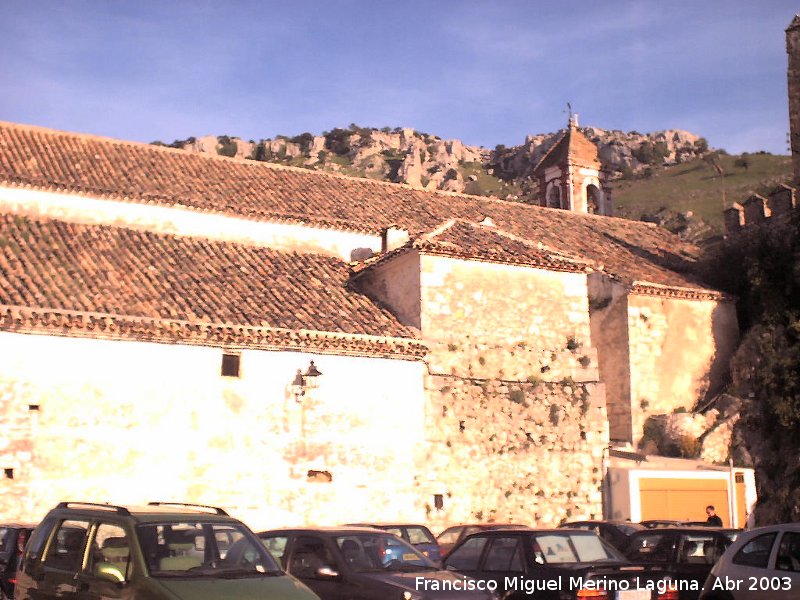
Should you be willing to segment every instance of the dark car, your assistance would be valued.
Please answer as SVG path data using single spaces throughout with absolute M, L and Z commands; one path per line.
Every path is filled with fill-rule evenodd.
M 442 558 L 446 557 L 453 547 L 470 534 L 482 531 L 488 531 L 502 529 L 530 529 L 527 525 L 506 523 L 485 523 L 483 524 L 464 524 L 449 527 L 440 533 L 437 540 Z
M 425 556 L 437 563 L 441 560 L 441 556 L 439 546 L 436 539 L 431 532 L 426 526 L 417 524 L 397 523 L 360 523 L 356 524 L 349 524 L 349 526 L 366 527 L 375 528 L 383 530 L 398 536 L 415 547 Z
M 624 552 L 627 546 L 629 536 L 638 531 L 646 530 L 641 524 L 626 521 L 596 520 L 588 520 L 565 523 L 559 527 L 594 531 L 604 540 L 621 552 Z
M 672 519 L 655 519 L 642 521 L 639 523 L 644 527 L 650 529 L 668 527 L 686 527 L 705 526 L 709 526 L 706 521 L 670 520 Z
M 591 598 L 610 600 L 673 600 L 676 596 L 663 569 L 632 564 L 593 532 L 573 529 L 525 530 L 500 530 L 475 533 L 462 540 L 443 561 L 445 567 L 480 581 L 490 582 L 504 600 L 561 600 Z
M 655 565 L 661 565 L 666 568 L 673 578 L 681 583 L 680 600 L 693 600 L 698 598 L 704 582 L 713 566 L 731 542 L 728 536 L 722 531 L 716 528 L 702 527 L 665 527 L 638 532 L 631 535 L 626 553 L 627 558 L 634 562 Z
M 16 571 L 28 538 L 36 525 L 30 524 L 11 523 L 0 525 L 0 600 L 13 597 L 16 580 Z
M 265 531 L 257 534 L 266 547 L 288 572 L 314 591 L 323 600 L 431 600 L 442 599 L 491 600 L 495 595 L 475 588 L 468 589 L 464 578 L 443 570 L 402 539 L 388 532 L 376 529 L 343 526 L 335 528 L 303 528 Z

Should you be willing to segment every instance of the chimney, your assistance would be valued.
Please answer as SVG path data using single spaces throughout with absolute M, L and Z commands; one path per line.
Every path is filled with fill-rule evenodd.
M 395 225 L 392 225 L 385 228 L 381 231 L 381 252 L 384 253 L 391 251 L 402 246 L 408 242 L 410 238 L 409 232 L 406 230 Z

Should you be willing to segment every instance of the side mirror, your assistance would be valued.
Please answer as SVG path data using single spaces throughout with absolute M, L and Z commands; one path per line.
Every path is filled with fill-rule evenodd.
M 324 566 L 317 569 L 316 574 L 317 579 L 323 579 L 327 580 L 332 579 L 338 579 L 339 575 L 338 571 L 328 566 Z
M 117 566 L 107 563 L 98 563 L 95 568 L 95 574 L 98 578 L 118 584 L 123 584 L 126 580 L 124 574 Z

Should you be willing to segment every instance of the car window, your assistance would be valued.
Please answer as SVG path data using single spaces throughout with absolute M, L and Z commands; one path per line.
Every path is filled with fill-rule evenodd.
M 54 569 L 77 572 L 81 566 L 86 537 L 89 525 L 88 521 L 63 520 L 57 529 L 47 549 L 43 560 L 44 564 Z
M 13 543 L 12 544 L 13 531 L 6 527 L 0 527 L 0 556 L 4 556 L 10 553 Z
M 800 572 L 800 533 L 794 532 L 786 532 L 782 537 L 778 552 L 776 563 L 776 569 L 785 571 Z
M 674 541 L 674 536 L 666 533 L 650 533 L 632 537 L 627 551 L 627 556 L 630 560 L 637 561 L 667 562 L 672 559 L 672 552 Z
M 324 567 L 335 569 L 335 561 L 329 549 L 327 548 L 323 539 L 315 536 L 300 536 L 296 538 L 287 570 L 296 577 L 303 578 L 315 578 L 319 569 Z
M 445 562 L 445 566 L 451 567 L 457 571 L 474 571 L 478 569 L 478 563 L 480 562 L 482 553 L 487 540 L 485 537 L 475 537 L 466 541 L 453 551 L 450 554 Z
M 499 537 L 492 540 L 484 562 L 484 571 L 512 572 L 523 572 L 523 566 L 520 539 L 517 537 Z
M 482 531 L 482 527 L 470 526 L 465 528 L 464 534 L 465 536 Z
M 130 557 L 130 548 L 128 536 L 123 528 L 115 524 L 101 523 L 96 528 L 92 544 L 92 551 L 89 558 L 89 571 L 97 575 L 117 568 L 123 580 L 129 579 Z
M 596 535 L 578 534 L 568 534 L 558 534 L 536 535 L 532 542 L 532 549 L 535 561 L 539 563 L 555 563 L 594 562 L 608 560 L 621 560 L 620 556 Z
M 273 557 L 280 562 L 280 563 L 284 568 L 286 565 L 286 554 L 285 556 L 288 538 L 287 536 L 272 536 L 270 537 L 262 538 L 262 542 Z
M 453 527 L 446 530 L 439 535 L 438 540 L 439 544 L 454 544 L 458 540 L 461 528 Z
M 429 570 L 437 568 L 431 562 L 407 542 L 392 535 L 384 534 L 353 533 L 335 538 L 336 545 L 344 562 L 352 569 L 358 572 L 375 571 L 399 571 L 408 572 Z
M 401 529 L 396 527 L 390 527 L 386 528 L 382 528 L 389 533 L 390 533 L 399 537 L 403 537 Z
M 777 535 L 776 533 L 768 533 L 756 537 L 744 545 L 736 554 L 733 558 L 732 563 L 738 565 L 760 568 L 767 568 L 772 546 Z
M 238 522 L 167 522 L 142 524 L 136 527 L 137 535 L 150 572 L 153 577 L 218 577 L 227 573 L 245 577 L 261 577 L 280 572 L 280 568 L 259 539 Z
M 418 527 L 409 527 L 406 529 L 408 536 L 408 540 L 412 545 L 421 544 L 435 544 L 436 542 L 431 533 L 426 528 Z
M 681 535 L 678 563 L 689 564 L 701 564 L 710 565 L 714 564 L 721 553 L 722 547 L 717 537 L 711 533 L 705 534 L 691 534 Z
M 34 529 L 28 542 L 25 548 L 25 553 L 22 566 L 23 571 L 30 574 L 30 569 L 40 557 L 45 544 L 48 539 L 53 526 L 56 521 L 52 519 L 47 519 Z

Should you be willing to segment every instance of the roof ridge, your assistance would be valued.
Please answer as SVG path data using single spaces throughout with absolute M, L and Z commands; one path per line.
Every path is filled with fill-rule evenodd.
M 474 201 L 495 203 L 517 207 L 524 207 L 524 210 L 541 210 L 545 208 L 530 203 L 507 200 L 494 196 L 483 196 L 445 190 L 430 190 L 404 183 L 399 183 L 354 176 L 321 170 L 315 170 L 263 161 L 201 153 L 194 153 L 175 148 L 93 134 L 89 134 L 0 120 L 0 128 L 6 127 L 21 131 L 35 131 L 67 137 L 121 145 L 181 156 L 247 165 L 253 168 L 263 168 L 300 173 L 314 177 L 327 177 L 355 182 L 362 182 L 368 185 L 378 185 L 395 189 L 400 188 L 420 193 L 448 197 L 462 198 Z M 629 220 L 618 217 L 572 212 L 573 216 L 584 217 Z M 545 156 L 557 146 L 557 141 Z M 113 194 L 124 198 L 122 194 Z M 537 165 L 542 163 L 544 156 Z

